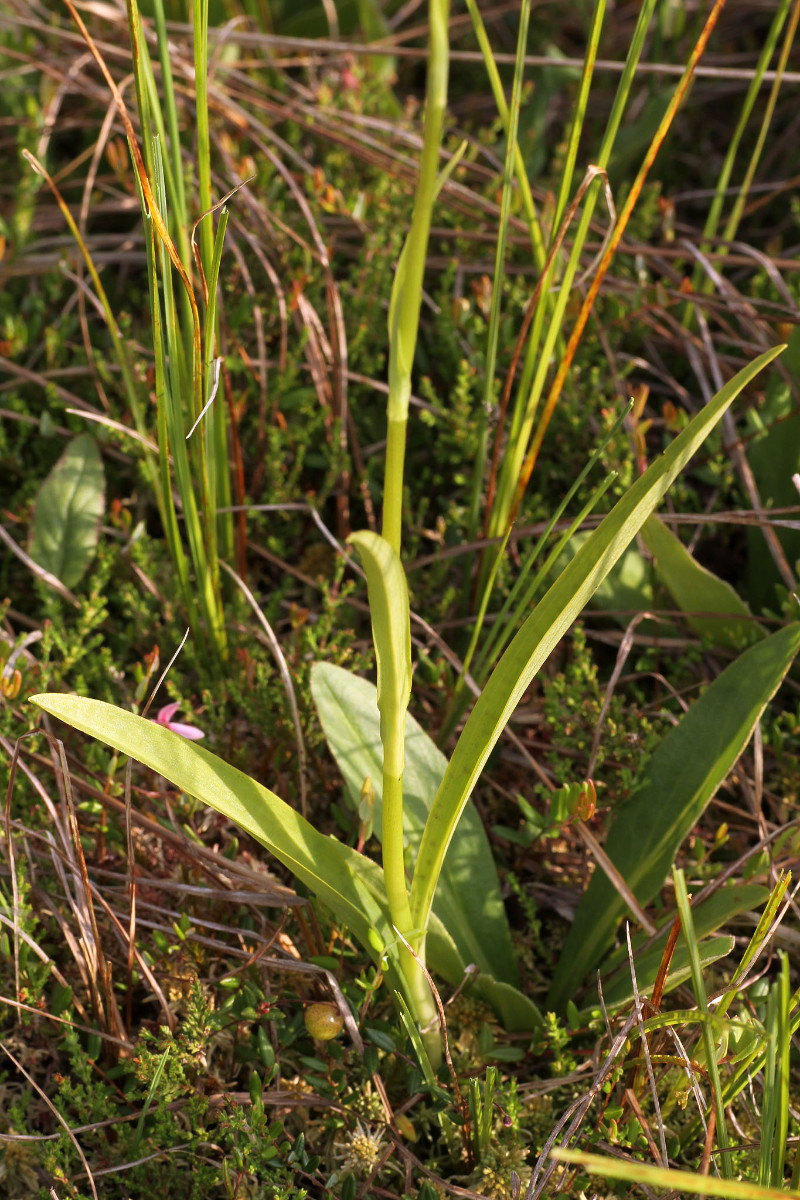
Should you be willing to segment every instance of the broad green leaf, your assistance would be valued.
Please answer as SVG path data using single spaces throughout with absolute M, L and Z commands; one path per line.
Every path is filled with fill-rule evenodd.
M 770 898 L 769 889 L 759 884 L 743 884 L 736 883 L 722 886 L 693 911 L 696 938 L 706 939 L 740 913 L 761 908 Z M 657 975 L 673 920 L 671 914 L 653 942 L 646 932 L 641 931 L 631 937 L 639 994 L 650 994 Z M 633 997 L 627 946 L 623 944 L 608 956 L 601 967 L 604 1001 L 609 1008 L 629 1005 Z M 665 993 L 689 976 L 690 969 L 685 946 L 680 940 L 672 957 Z M 712 943 L 701 940 L 700 951 L 702 961 Z M 585 1003 L 591 1007 L 592 988 Z
M 469 989 L 486 1002 L 497 1014 L 506 1030 L 510 1032 L 534 1032 L 541 1029 L 543 1023 L 541 1013 L 532 1000 L 516 987 L 495 978 L 488 974 L 480 974 L 476 981 L 469 985 Z M 433 970 L 455 987 L 462 985 L 466 975 L 465 963 L 444 923 L 438 917 L 434 907 L 427 933 L 427 956 Z
M 224 815 L 262 844 L 342 920 L 377 961 L 385 947 L 397 944 L 382 889 L 382 873 L 377 864 L 330 837 L 322 835 L 279 797 L 212 753 L 164 727 L 101 701 L 53 693 L 34 696 L 32 701 L 49 714 L 144 764 L 190 795 Z
M 540 1011 L 530 998 L 517 988 L 509 984 L 486 975 L 481 975 L 474 987 L 479 996 L 497 1012 L 505 1029 L 511 1032 L 531 1032 L 540 1029 L 543 1023 Z
M 661 743 L 645 767 L 641 782 L 614 822 L 604 848 L 641 905 L 647 904 L 663 885 L 679 847 L 743 751 L 764 708 L 778 688 L 800 647 L 800 623 L 793 623 L 748 649 L 717 678 Z M 561 1009 L 613 940 L 616 925 L 626 909 L 623 901 L 604 873 L 597 868 L 580 903 L 558 964 L 548 1002 L 556 1011 Z
M 647 521 L 642 530 L 642 536 L 654 557 L 656 573 L 669 592 L 678 608 L 686 614 L 686 623 L 695 633 L 709 638 L 715 646 L 740 649 L 762 638 L 765 632 L 763 626 L 754 620 L 749 608 L 730 585 L 699 564 L 678 539 L 660 519 L 654 516 Z
M 102 461 L 94 439 L 88 434 L 82 434 L 70 443 L 40 488 L 36 501 L 29 545 L 29 552 L 34 561 L 60 580 L 67 588 L 73 588 L 80 580 L 95 553 L 104 506 L 105 481 Z
M 451 936 L 464 963 L 473 963 L 483 972 L 515 986 L 519 983 L 510 934 L 495 864 L 482 822 L 475 808 L 467 809 L 449 848 L 434 901 L 434 910 Z M 317 662 L 311 669 L 311 690 L 328 744 L 344 778 L 353 807 L 357 808 L 363 780 L 369 777 L 375 792 L 374 822 L 376 835 L 381 838 L 381 748 L 375 686 L 337 666 Z M 411 714 L 405 716 L 405 766 L 403 781 L 405 839 L 416 855 L 431 803 L 445 773 L 447 760 Z M 429 944 L 428 957 L 434 969 L 440 969 Z
M 653 608 L 652 581 L 652 571 L 649 563 L 635 544 L 627 547 L 614 568 L 596 590 L 591 599 L 591 607 L 612 615 L 621 614 L 618 619 L 623 626 L 627 626 L 631 613 Z M 592 535 L 581 531 L 571 538 L 563 554 L 557 559 L 556 569 L 560 575 L 577 552 Z M 652 622 L 648 622 L 637 627 L 639 634 Z
M 748 414 L 747 462 L 755 479 L 762 508 L 767 510 L 794 506 L 797 502 L 797 492 L 792 480 L 800 462 L 800 413 L 795 399 L 800 381 L 800 326 L 795 325 L 787 341 L 787 350 L 782 362 L 782 371 L 771 376 L 762 404 L 752 406 Z M 747 526 L 747 570 L 748 598 L 756 611 L 777 605 L 776 587 L 784 587 L 762 527 Z M 780 520 L 775 521 L 775 534 L 791 567 L 800 557 L 800 529 L 783 527 Z
M 625 969 L 608 988 L 603 984 L 603 1002 L 608 1010 L 619 1007 L 628 1008 L 633 1001 L 633 989 L 629 967 L 626 962 Z M 650 996 L 660 967 L 661 955 L 649 950 L 642 958 L 636 958 L 636 971 L 637 989 L 640 996 Z M 687 947 L 680 942 L 674 951 L 664 989 L 666 995 L 691 977 L 691 966 Z M 701 963 L 704 968 L 729 955 L 734 948 L 735 938 L 730 935 L 722 935 L 700 942 L 698 948 Z M 593 997 L 589 994 L 584 1005 L 588 1009 L 595 1007 L 588 1003 Z
M 778 347 L 763 354 L 735 376 L 670 445 L 663 455 L 638 479 L 590 537 L 536 607 L 505 652 L 479 698 L 461 734 L 433 805 L 421 844 L 412 885 L 412 913 L 417 925 L 426 923 L 437 881 L 453 832 L 492 749 L 533 678 L 656 507 L 666 491 L 741 390 L 781 352 Z

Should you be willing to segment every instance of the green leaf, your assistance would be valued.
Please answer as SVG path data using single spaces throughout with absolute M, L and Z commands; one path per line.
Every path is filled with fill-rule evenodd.
M 29 544 L 29 552 L 34 561 L 57 578 L 68 588 L 72 588 L 79 582 L 95 553 L 104 506 L 105 481 L 102 461 L 94 439 L 88 434 L 82 434 L 70 443 L 40 488 L 36 501 Z
M 434 910 L 451 936 L 464 963 L 473 963 L 483 972 L 515 986 L 520 983 L 494 859 L 480 816 L 474 808 L 467 809 L 449 848 L 434 901 Z M 357 808 L 364 778 L 369 778 L 376 793 L 373 812 L 376 836 L 382 837 L 381 747 L 375 686 L 337 666 L 317 662 L 311 669 L 311 690 L 328 744 L 344 778 L 353 807 Z M 403 776 L 404 836 L 416 855 L 431 805 L 445 772 L 448 761 L 415 719 L 407 713 L 405 725 L 405 768 Z M 440 970 L 429 945 L 429 960 L 434 969 Z
M 616 1008 L 628 1008 L 633 1001 L 633 989 L 628 962 L 610 986 L 603 985 L 603 1001 L 609 1012 Z M 663 942 L 659 951 L 650 950 L 635 959 L 637 987 L 640 996 L 650 996 L 660 967 L 663 950 Z M 673 954 L 663 992 L 664 996 L 691 977 L 691 968 L 687 946 L 679 943 Z M 701 963 L 706 967 L 731 953 L 736 940 L 730 935 L 721 935 L 700 942 L 698 947 Z M 589 1010 L 597 1006 L 589 1003 L 593 997 L 589 994 L 584 1002 L 584 1008 Z
M 629 622 L 631 613 L 653 608 L 652 581 L 652 571 L 649 563 L 635 544 L 627 547 L 614 568 L 596 590 L 591 599 L 591 607 L 610 614 L 625 628 Z M 592 533 L 580 532 L 570 539 L 565 551 L 556 560 L 556 569 L 560 575 L 578 551 L 590 537 Z M 637 628 L 639 633 L 648 626 L 653 627 L 653 623 L 648 621 Z
M 540 1011 L 530 998 L 517 988 L 487 975 L 481 975 L 475 985 L 475 991 L 497 1012 L 505 1029 L 510 1032 L 531 1032 L 540 1029 L 543 1023 Z
M 642 906 L 648 903 L 663 885 L 679 847 L 746 746 L 755 725 L 788 670 L 800 646 L 800 623 L 793 623 L 747 650 L 715 680 L 655 751 L 646 766 L 640 784 L 614 822 L 605 845 L 606 852 Z M 612 941 L 617 923 L 626 909 L 623 901 L 604 873 L 597 868 L 580 903 L 556 970 L 548 1003 L 559 1012 Z
M 411 893 L 412 915 L 418 926 L 426 924 L 436 884 L 453 833 L 481 772 L 493 748 L 533 678 L 651 514 L 667 490 L 740 391 L 781 351 L 778 347 L 765 353 L 737 374 L 691 422 L 654 464 L 638 479 L 598 527 L 535 608 L 505 652 L 479 698 L 461 734 L 433 805 L 420 847 Z
M 367 578 L 369 603 L 377 665 L 377 707 L 380 713 L 380 735 L 384 748 L 381 773 L 385 771 L 398 778 L 403 773 L 403 739 L 398 734 L 410 698 L 412 673 L 408 590 L 405 574 L 398 555 L 386 539 L 368 530 L 351 534 L 348 540 L 359 552 Z M 390 749 L 394 744 L 394 754 L 390 755 Z
M 778 1188 L 763 1188 L 754 1183 L 721 1178 L 692 1171 L 687 1171 L 651 1166 L 643 1162 L 585 1153 L 558 1146 L 551 1153 L 553 1158 L 583 1168 L 586 1173 L 599 1175 L 603 1177 L 622 1180 L 632 1184 L 667 1190 L 674 1194 L 705 1197 L 718 1197 L 722 1200 L 784 1200 L 798 1194 L 782 1186 Z
M 703 939 L 715 932 L 740 913 L 761 908 L 771 896 L 769 890 L 762 885 L 733 883 L 721 887 L 693 910 L 696 937 Z M 672 913 L 660 928 L 654 942 L 644 930 L 634 934 L 631 939 L 639 990 L 643 995 L 650 992 L 661 961 L 674 918 Z M 608 1006 L 625 1005 L 633 998 L 627 945 L 621 945 L 606 958 L 601 967 L 604 1000 Z M 669 987 L 675 986 L 671 978 L 681 946 L 677 946 L 670 969 Z
M 397 945 L 382 890 L 382 869 L 364 856 L 319 832 L 275 794 L 207 750 L 160 725 L 100 701 L 55 693 L 33 696 L 31 701 L 53 716 L 144 764 L 190 795 L 229 818 L 268 849 L 322 900 L 339 920 L 343 920 L 377 962 L 385 948 Z
M 642 535 L 655 561 L 655 570 L 679 609 L 686 614 L 686 624 L 697 634 L 707 637 L 714 645 L 727 648 L 740 649 L 762 638 L 765 634 L 764 627 L 754 620 L 750 609 L 730 585 L 696 562 L 680 541 L 659 518 L 654 516 L 647 521 L 642 530 Z

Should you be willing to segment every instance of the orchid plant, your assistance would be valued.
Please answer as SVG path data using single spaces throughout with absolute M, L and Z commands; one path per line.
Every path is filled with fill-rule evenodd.
M 473 965 L 479 991 L 512 1030 L 534 1030 L 540 1019 L 535 1005 L 521 992 L 496 870 L 479 817 L 469 802 L 485 764 L 533 678 L 658 505 L 666 491 L 738 395 L 780 351 L 770 349 L 728 382 L 626 493 L 586 541 L 525 620 L 503 654 L 474 705 L 448 762 L 408 711 L 412 684 L 409 596 L 401 554 L 403 474 L 411 382 L 431 215 L 445 176 L 438 172 L 449 63 L 448 0 L 430 0 L 427 96 L 418 186 L 411 227 L 399 260 L 389 311 L 390 354 L 387 446 L 382 534 L 362 530 L 349 538 L 366 575 L 377 667 L 377 687 L 328 664 L 315 665 L 311 686 L 324 727 L 351 794 L 357 800 L 368 778 L 374 792 L 373 825 L 382 843 L 382 866 L 348 845 L 324 835 L 273 792 L 196 743 L 200 731 L 173 720 L 177 709 L 168 704 L 154 722 L 91 698 L 54 694 L 33 697 L 39 708 L 155 770 L 180 789 L 225 815 L 272 852 L 351 932 L 388 977 L 415 1043 L 435 1068 L 441 1057 L 441 1035 L 430 971 L 457 985 Z

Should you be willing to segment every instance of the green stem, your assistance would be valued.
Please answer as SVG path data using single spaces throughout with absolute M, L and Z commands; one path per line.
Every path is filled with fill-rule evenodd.
M 386 890 L 392 921 L 398 930 L 414 946 L 413 925 L 406 882 L 403 848 L 403 812 L 402 775 L 397 777 L 384 766 L 382 806 L 382 855 Z M 388 758 L 388 751 L 393 748 L 390 744 L 385 747 L 384 754 Z
M 398 266 L 390 310 L 389 392 L 387 411 L 390 443 L 388 447 L 384 494 L 383 534 L 398 554 L 400 549 L 403 453 L 398 450 L 398 441 L 404 441 L 411 390 L 411 377 L 418 332 L 423 280 L 433 207 L 436 198 L 439 157 L 447 98 L 449 63 L 449 0 L 429 0 L 429 52 L 426 91 L 426 104 L 419 175 L 411 226 Z
M 407 418 L 394 421 L 390 416 L 387 426 L 387 438 L 385 462 L 385 494 L 382 534 L 398 555 L 400 555 L 403 481 L 406 440 Z M 388 503 L 388 497 L 399 497 L 399 503 Z

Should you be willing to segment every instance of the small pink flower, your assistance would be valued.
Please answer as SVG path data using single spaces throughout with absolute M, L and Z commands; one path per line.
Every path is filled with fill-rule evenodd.
M 158 711 L 155 722 L 190 740 L 198 740 L 204 738 L 204 733 L 196 727 L 180 722 L 176 722 L 172 719 L 180 707 L 179 703 L 171 703 L 164 706 Z

